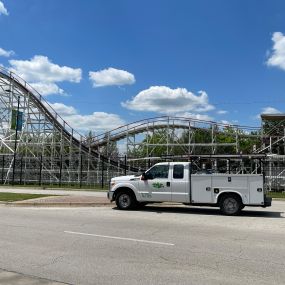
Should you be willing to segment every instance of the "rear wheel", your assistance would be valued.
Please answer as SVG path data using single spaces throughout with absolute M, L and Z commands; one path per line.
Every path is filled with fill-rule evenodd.
M 230 195 L 230 194 L 222 197 L 220 203 L 220 208 L 223 214 L 228 215 L 238 215 L 243 207 L 243 205 L 241 199 L 236 195 Z
M 123 210 L 127 210 L 131 209 L 135 207 L 136 203 L 135 197 L 131 193 L 126 191 L 121 191 L 116 197 L 116 204 L 119 209 Z

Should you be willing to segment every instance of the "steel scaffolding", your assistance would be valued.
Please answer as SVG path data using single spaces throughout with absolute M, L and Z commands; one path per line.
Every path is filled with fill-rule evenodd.
M 88 145 L 84 144 L 85 138 L 68 125 L 52 108 L 45 99 L 26 82 L 13 73 L 1 68 L 0 71 L 0 156 L 1 174 L 0 178 L 3 184 L 43 184 L 86 185 L 91 186 L 107 184 L 110 178 L 125 173 L 127 168 L 124 162 L 116 161 L 104 156 L 90 148 Z M 128 172 L 139 171 L 136 169 L 128 168 Z

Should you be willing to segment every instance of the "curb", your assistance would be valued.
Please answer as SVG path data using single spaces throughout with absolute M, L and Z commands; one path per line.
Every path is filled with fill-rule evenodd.
M 15 207 L 97 207 L 114 206 L 114 204 L 110 203 L 75 203 L 77 202 L 71 203 L 19 203 L 11 202 L 7 202 L 5 203 L 0 203 L 0 205 Z

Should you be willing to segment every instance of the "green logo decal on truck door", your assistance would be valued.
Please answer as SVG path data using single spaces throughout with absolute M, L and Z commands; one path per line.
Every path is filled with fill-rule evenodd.
M 156 182 L 152 184 L 153 187 L 158 189 L 163 188 L 164 188 L 164 187 L 163 183 Z

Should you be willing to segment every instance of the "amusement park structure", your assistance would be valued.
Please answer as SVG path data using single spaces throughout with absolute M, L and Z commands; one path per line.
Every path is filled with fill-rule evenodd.
M 271 169 L 267 176 L 271 179 L 271 187 L 276 180 L 280 188 L 284 183 L 285 172 L 280 170 L 284 165 L 285 143 L 285 115 L 262 115 L 262 128 L 223 124 L 215 122 L 197 120 L 190 118 L 165 116 L 146 119 L 129 124 L 93 137 L 87 137 L 80 134 L 71 127 L 60 115 L 56 113 L 47 101 L 25 81 L 12 72 L 0 68 L 0 183 L 5 184 L 73 185 L 94 187 L 107 185 L 111 177 L 129 173 L 140 173 L 154 163 L 160 160 L 169 160 L 177 158 L 185 160 L 206 156 L 211 157 L 212 166 L 217 168 L 216 158 L 224 157 L 227 164 L 231 160 L 240 162 L 235 171 L 253 171 L 261 170 L 260 159 L 264 154 L 268 155 L 266 160 Z M 244 166 L 243 158 L 254 158 L 250 168 Z

